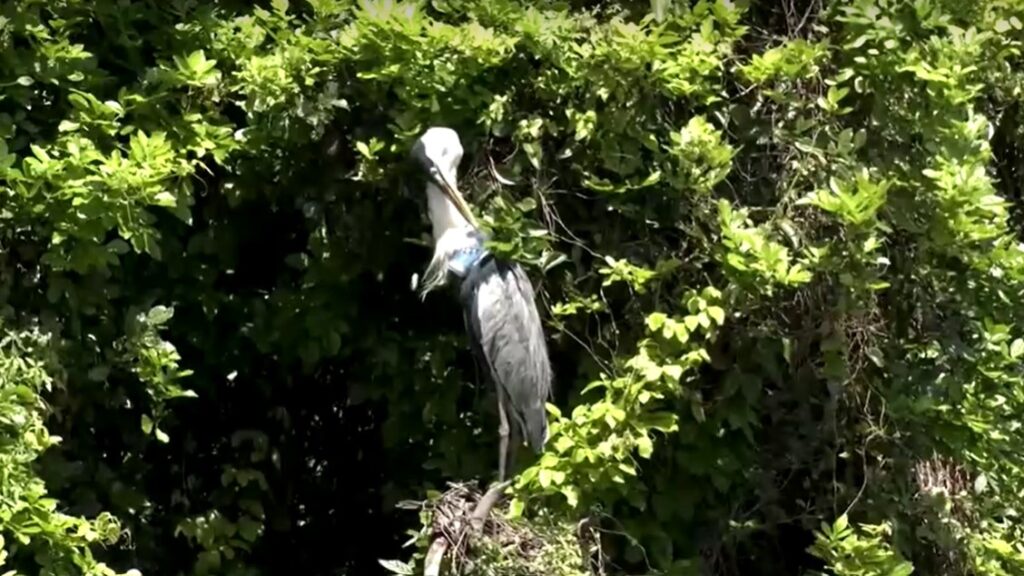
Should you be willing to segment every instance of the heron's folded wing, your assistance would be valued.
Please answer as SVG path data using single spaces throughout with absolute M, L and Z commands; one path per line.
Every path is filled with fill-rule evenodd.
M 528 278 L 519 266 L 505 264 L 495 260 L 491 260 L 470 274 L 463 294 L 470 333 L 485 360 L 495 384 L 503 390 L 511 404 L 514 417 L 523 428 L 527 439 L 532 447 L 539 451 L 547 439 L 547 423 L 545 403 L 549 399 L 552 375 L 543 329 L 534 299 L 534 292 Z

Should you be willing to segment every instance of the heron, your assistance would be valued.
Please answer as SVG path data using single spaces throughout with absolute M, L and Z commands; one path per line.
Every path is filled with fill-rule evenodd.
M 497 257 L 486 248 L 486 237 L 457 186 L 457 173 L 464 151 L 458 134 L 449 127 L 430 127 L 418 138 L 412 148 L 412 157 L 426 173 L 427 210 L 433 233 L 434 253 L 424 273 L 420 289 L 422 298 L 456 278 L 459 283 L 458 297 L 474 358 L 496 390 L 499 424 L 499 449 L 498 482 L 504 482 L 513 457 L 509 442 L 512 431 L 539 455 L 548 439 L 546 403 L 551 393 L 552 373 L 545 336 L 535 301 L 534 289 L 527 275 L 518 263 Z

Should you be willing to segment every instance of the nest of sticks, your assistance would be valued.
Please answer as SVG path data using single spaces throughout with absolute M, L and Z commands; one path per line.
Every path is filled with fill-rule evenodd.
M 432 539 L 424 563 L 424 576 L 440 576 L 442 563 L 447 556 L 450 563 L 450 573 L 461 574 L 468 558 L 467 552 L 474 536 L 485 536 L 487 527 L 493 535 L 494 521 L 488 522 L 489 513 L 511 482 L 507 481 L 495 485 L 482 495 L 465 484 L 454 484 L 437 500 L 429 503 L 425 506 L 431 514 L 432 520 L 431 527 Z
M 555 526 L 539 525 L 519 520 L 509 520 L 498 514 L 490 514 L 511 482 L 507 481 L 492 486 L 483 494 L 470 484 L 450 484 L 449 489 L 438 498 L 422 505 L 432 519 L 429 527 L 430 543 L 423 566 L 423 576 L 490 574 L 508 572 L 493 566 L 483 567 L 482 562 L 495 562 L 494 552 L 499 551 L 501 562 L 515 565 L 514 573 L 535 573 L 531 568 L 545 564 L 545 558 L 551 555 L 553 547 L 561 547 L 560 554 L 568 547 L 565 536 L 572 536 L 574 557 L 580 560 L 580 569 L 571 574 L 586 574 L 584 557 L 588 556 L 597 542 L 596 533 L 585 536 L 579 531 L 574 534 L 562 534 L 561 538 L 551 533 L 559 529 Z

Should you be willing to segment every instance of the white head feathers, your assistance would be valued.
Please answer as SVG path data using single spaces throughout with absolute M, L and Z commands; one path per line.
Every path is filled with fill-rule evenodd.
M 412 157 L 419 162 L 429 176 L 426 191 L 428 199 L 428 214 L 432 224 L 435 247 L 434 255 L 424 275 L 420 290 L 422 296 L 445 283 L 447 276 L 447 264 L 454 253 L 477 243 L 476 227 L 465 215 L 470 211 L 457 190 L 457 172 L 464 152 L 458 135 L 453 129 L 442 127 L 431 127 L 415 143 L 412 150 Z

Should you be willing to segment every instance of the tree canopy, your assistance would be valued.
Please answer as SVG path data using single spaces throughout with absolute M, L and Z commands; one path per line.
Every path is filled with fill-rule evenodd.
M 1024 251 L 1022 222 L 1024 4 L 1016 0 L 692 0 L 597 2 L 538 0 L 270 0 L 7 0 L 0 10 L 0 575 L 420 574 L 443 521 L 495 477 L 496 405 L 473 364 L 457 300 L 442 292 L 422 300 L 409 284 L 432 255 L 421 177 L 408 161 L 409 146 L 429 125 L 456 128 L 466 150 L 458 181 L 487 229 L 493 253 L 522 263 L 535 285 L 556 375 L 548 448 L 524 465 L 494 517 L 509 541 L 494 537 L 450 554 L 446 569 L 467 574 L 649 574 L 1024 575 Z

